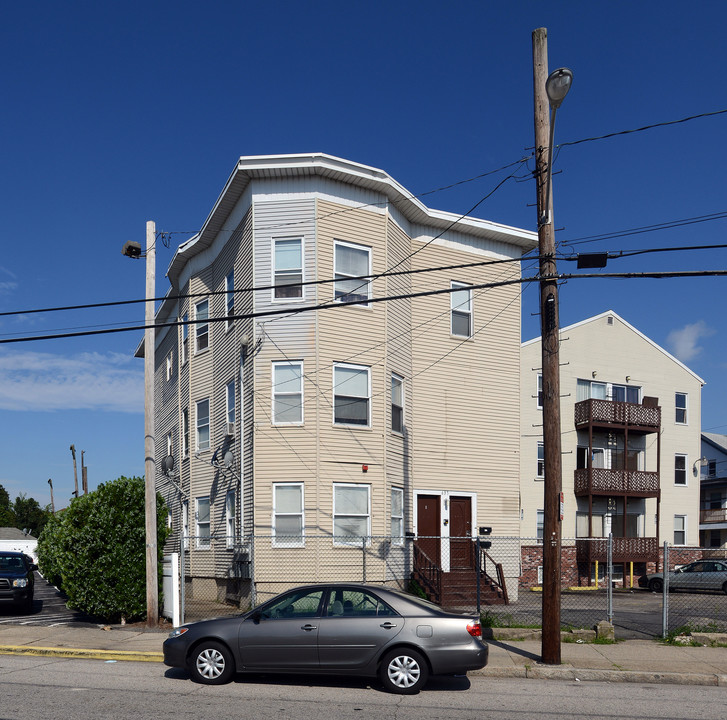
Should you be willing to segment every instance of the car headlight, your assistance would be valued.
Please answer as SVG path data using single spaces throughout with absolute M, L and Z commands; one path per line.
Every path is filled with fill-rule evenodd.
M 28 584 L 28 579 L 26 578 L 20 578 L 22 579 L 17 579 L 13 581 L 13 587 L 26 587 Z
M 189 628 L 181 626 L 175 629 L 169 633 L 168 638 L 169 639 L 177 638 L 186 633 Z

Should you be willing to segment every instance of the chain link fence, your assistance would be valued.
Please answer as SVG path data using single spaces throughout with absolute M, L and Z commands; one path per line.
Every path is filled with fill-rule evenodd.
M 243 612 L 292 587 L 312 583 L 346 582 L 384 584 L 417 593 L 452 611 L 480 614 L 485 625 L 493 627 L 541 627 L 542 621 L 543 547 L 539 538 L 503 537 L 462 538 L 442 537 L 362 537 L 253 535 L 242 538 L 189 537 L 181 541 L 179 571 L 181 622 Z M 562 539 L 560 567 L 561 601 L 561 624 L 564 629 L 592 628 L 603 619 L 613 622 L 618 638 L 663 636 L 681 629 L 727 632 L 727 552 L 706 549 L 669 547 L 649 549 L 651 560 L 638 563 L 621 561 L 619 538 L 578 539 Z M 692 588 L 678 585 L 689 574 L 693 581 L 697 573 L 680 572 L 681 567 L 696 562 L 724 563 L 726 571 L 721 586 Z M 669 590 L 666 594 L 652 581 L 660 579 Z M 666 565 L 672 572 L 658 573 Z

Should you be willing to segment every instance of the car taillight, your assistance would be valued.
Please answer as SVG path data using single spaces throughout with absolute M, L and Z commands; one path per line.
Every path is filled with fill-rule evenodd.
M 470 621 L 467 626 L 467 632 L 473 637 L 482 637 L 482 632 L 481 623 L 478 621 Z

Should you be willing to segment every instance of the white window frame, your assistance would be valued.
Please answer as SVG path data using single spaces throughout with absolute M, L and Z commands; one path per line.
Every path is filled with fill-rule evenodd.
M 206 352 L 210 346 L 210 328 L 209 319 L 210 315 L 209 311 L 210 305 L 208 298 L 199 302 L 194 305 L 195 316 L 195 320 L 199 320 L 201 315 L 200 310 L 201 306 L 206 306 L 206 310 L 202 318 L 207 322 L 199 323 L 195 323 L 195 353 Z M 204 338 L 204 345 L 200 347 L 202 338 Z
M 333 425 L 338 426 L 367 429 L 371 427 L 371 368 L 367 366 L 344 363 L 334 363 L 333 368 Z M 366 372 L 367 384 L 366 405 L 366 422 L 362 423 L 338 421 L 336 417 L 336 401 L 337 397 L 345 398 L 346 397 L 355 398 L 360 400 L 364 396 L 354 395 L 347 395 L 343 392 L 339 392 L 339 387 L 345 390 L 345 382 L 337 382 L 337 369 L 347 370 L 354 370 L 362 373 Z
M 536 399 L 537 409 L 543 409 L 543 377 L 542 373 L 538 373 L 536 383 Z
M 195 411 L 196 447 L 197 451 L 209 450 L 211 446 L 211 406 L 209 398 L 205 398 L 196 402 Z M 205 403 L 207 404 L 207 408 L 206 423 L 200 423 L 200 406 Z M 207 427 L 208 437 L 206 444 L 202 445 L 200 443 L 200 430 L 205 427 Z M 202 416 L 203 420 L 205 417 L 203 414 Z
M 182 457 L 185 458 L 189 457 L 189 408 L 184 408 L 182 412 Z
M 226 384 L 226 422 L 229 424 L 234 424 L 236 416 L 236 404 L 235 381 L 233 380 Z
M 186 312 L 181 319 L 182 324 L 181 327 L 181 338 L 180 361 L 180 365 L 184 365 L 188 359 L 188 340 L 189 334 L 188 329 L 188 316 Z
M 350 293 L 344 291 L 339 296 L 338 281 L 345 281 L 353 277 L 365 276 L 371 276 L 372 272 L 372 251 L 371 247 L 341 240 L 334 240 L 334 280 L 334 302 L 352 302 L 349 298 Z M 337 261 L 338 257 L 337 250 L 340 247 L 346 247 L 367 253 L 367 267 L 365 273 L 361 273 L 351 274 L 340 271 L 337 266 Z M 372 295 L 372 279 L 361 280 L 361 285 L 356 287 L 356 295 L 360 295 L 365 296 L 365 300 L 353 304 L 360 307 L 370 307 L 369 301 Z
M 271 294 L 271 302 L 298 302 L 305 298 L 305 264 L 304 259 L 305 255 L 304 238 L 295 236 L 293 237 L 282 237 L 272 238 L 271 251 L 271 270 L 272 274 L 271 283 L 272 287 Z M 297 268 L 278 268 L 277 263 L 277 255 L 276 251 L 278 243 L 292 243 L 298 242 L 300 250 L 300 266 Z M 278 295 L 278 286 L 288 285 L 287 291 L 292 291 L 297 287 L 300 292 L 296 295 L 284 296 Z M 289 282 L 286 278 L 292 275 L 300 275 L 300 285 Z
M 273 361 L 271 369 L 272 390 L 271 388 L 272 403 L 271 412 L 272 424 L 278 426 L 298 426 L 304 424 L 304 368 L 303 361 Z M 279 419 L 276 412 L 277 399 L 288 399 L 294 402 L 295 397 L 299 397 L 299 402 L 300 414 L 299 419 L 287 421 Z M 277 379 L 277 369 L 282 368 L 293 369 L 297 367 L 299 371 L 299 390 L 294 391 L 278 389 L 284 385 L 287 387 L 293 381 L 282 382 Z M 290 407 L 294 407 L 291 403 Z
M 536 475 L 536 479 L 540 480 L 544 480 L 545 474 L 544 443 L 545 442 L 539 441 L 537 443 L 537 458 Z
M 390 512 L 391 518 L 390 522 L 391 544 L 397 546 L 402 546 L 404 543 L 404 535 L 405 531 L 404 520 L 404 492 L 403 488 L 394 486 L 391 489 L 390 503 L 391 501 Z M 397 504 L 399 508 L 399 512 L 395 512 Z
M 167 382 L 171 380 L 172 376 L 173 364 L 173 355 L 171 350 L 166 359 L 166 369 L 165 376 Z
M 688 455 L 683 453 L 675 453 L 674 460 L 675 458 L 674 466 L 675 470 L 674 485 L 678 487 L 688 487 Z M 677 482 L 677 473 L 683 472 L 684 482 Z M 684 468 L 678 468 L 677 463 L 678 459 L 684 460 L 683 461 Z
M 391 377 L 391 416 L 390 429 L 397 434 L 403 434 L 404 430 L 405 394 L 404 379 L 401 375 L 392 372 Z M 398 388 L 400 399 L 400 404 L 395 403 L 395 389 Z M 395 416 L 400 417 L 400 427 L 395 427 Z
M 674 514 L 674 543 L 672 543 L 676 546 L 687 546 L 687 522 L 688 516 L 686 515 Z M 677 533 L 683 533 L 683 542 L 677 542 Z M 682 527 L 680 528 L 677 527 L 677 521 L 679 518 L 681 521 Z
M 544 517 L 545 513 L 544 509 L 537 509 L 536 512 L 536 543 L 542 546 L 544 535 Z
M 200 496 L 195 498 L 195 527 L 196 549 L 210 549 L 211 545 L 211 534 L 212 526 L 211 522 L 212 514 L 212 507 L 209 496 Z M 200 522 L 200 506 L 205 500 L 208 508 L 208 520 L 205 522 Z M 202 529 L 207 525 L 207 533 L 203 534 Z
M 675 392 L 675 424 L 680 425 L 688 425 L 688 393 L 680 392 Z M 682 396 L 684 400 L 684 406 L 679 405 L 677 401 L 679 396 Z M 679 415 L 680 411 L 683 412 L 683 419 L 679 421 Z
M 229 549 L 234 547 L 236 540 L 236 494 L 234 490 L 227 491 L 225 502 L 225 517 L 226 539 L 226 547 Z
M 181 505 L 182 515 L 182 527 L 183 545 L 185 551 L 189 549 L 189 500 L 184 500 Z
M 234 271 L 234 266 L 228 273 L 225 278 L 225 314 L 228 319 L 226 321 L 226 331 L 230 330 L 234 325 L 234 320 L 230 319 L 235 313 Z
M 166 456 L 170 456 L 173 455 L 173 441 L 172 432 L 170 431 L 166 437 Z
M 473 335 L 473 298 L 471 285 L 464 283 L 455 281 L 451 281 L 450 286 L 452 292 L 450 292 L 450 330 L 452 337 L 471 338 Z M 466 316 L 468 323 L 468 333 L 464 335 L 455 331 L 454 324 L 455 316 Z M 458 294 L 465 291 L 467 292 L 467 299 L 466 303 L 459 302 L 455 305 L 455 298 Z M 467 309 L 462 309 L 465 305 Z
M 273 538 L 272 542 L 275 547 L 305 547 L 305 492 L 304 483 L 300 482 L 280 482 L 278 483 L 273 483 L 273 505 L 271 522 L 272 534 Z M 277 493 L 279 488 L 294 488 L 296 487 L 300 489 L 300 510 L 297 512 L 283 512 L 278 510 L 278 504 Z M 280 517 L 300 517 L 300 522 L 301 532 L 299 540 L 293 540 L 294 536 L 284 535 L 282 540 L 277 538 L 277 519 Z
M 333 540 L 335 546 L 361 546 L 360 536 L 350 536 L 351 540 L 346 540 L 346 536 L 336 534 L 336 526 L 337 518 L 366 518 L 366 543 L 370 545 L 371 531 L 371 488 L 370 484 L 358 483 L 333 483 Z M 365 488 L 367 492 L 367 509 L 366 513 L 339 513 L 337 506 L 337 489 L 354 488 L 360 489 Z

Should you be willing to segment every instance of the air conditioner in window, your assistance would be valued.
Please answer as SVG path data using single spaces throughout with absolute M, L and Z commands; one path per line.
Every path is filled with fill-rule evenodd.
M 231 437 L 234 436 L 235 432 L 235 423 L 233 422 L 227 422 L 226 425 L 226 435 Z

